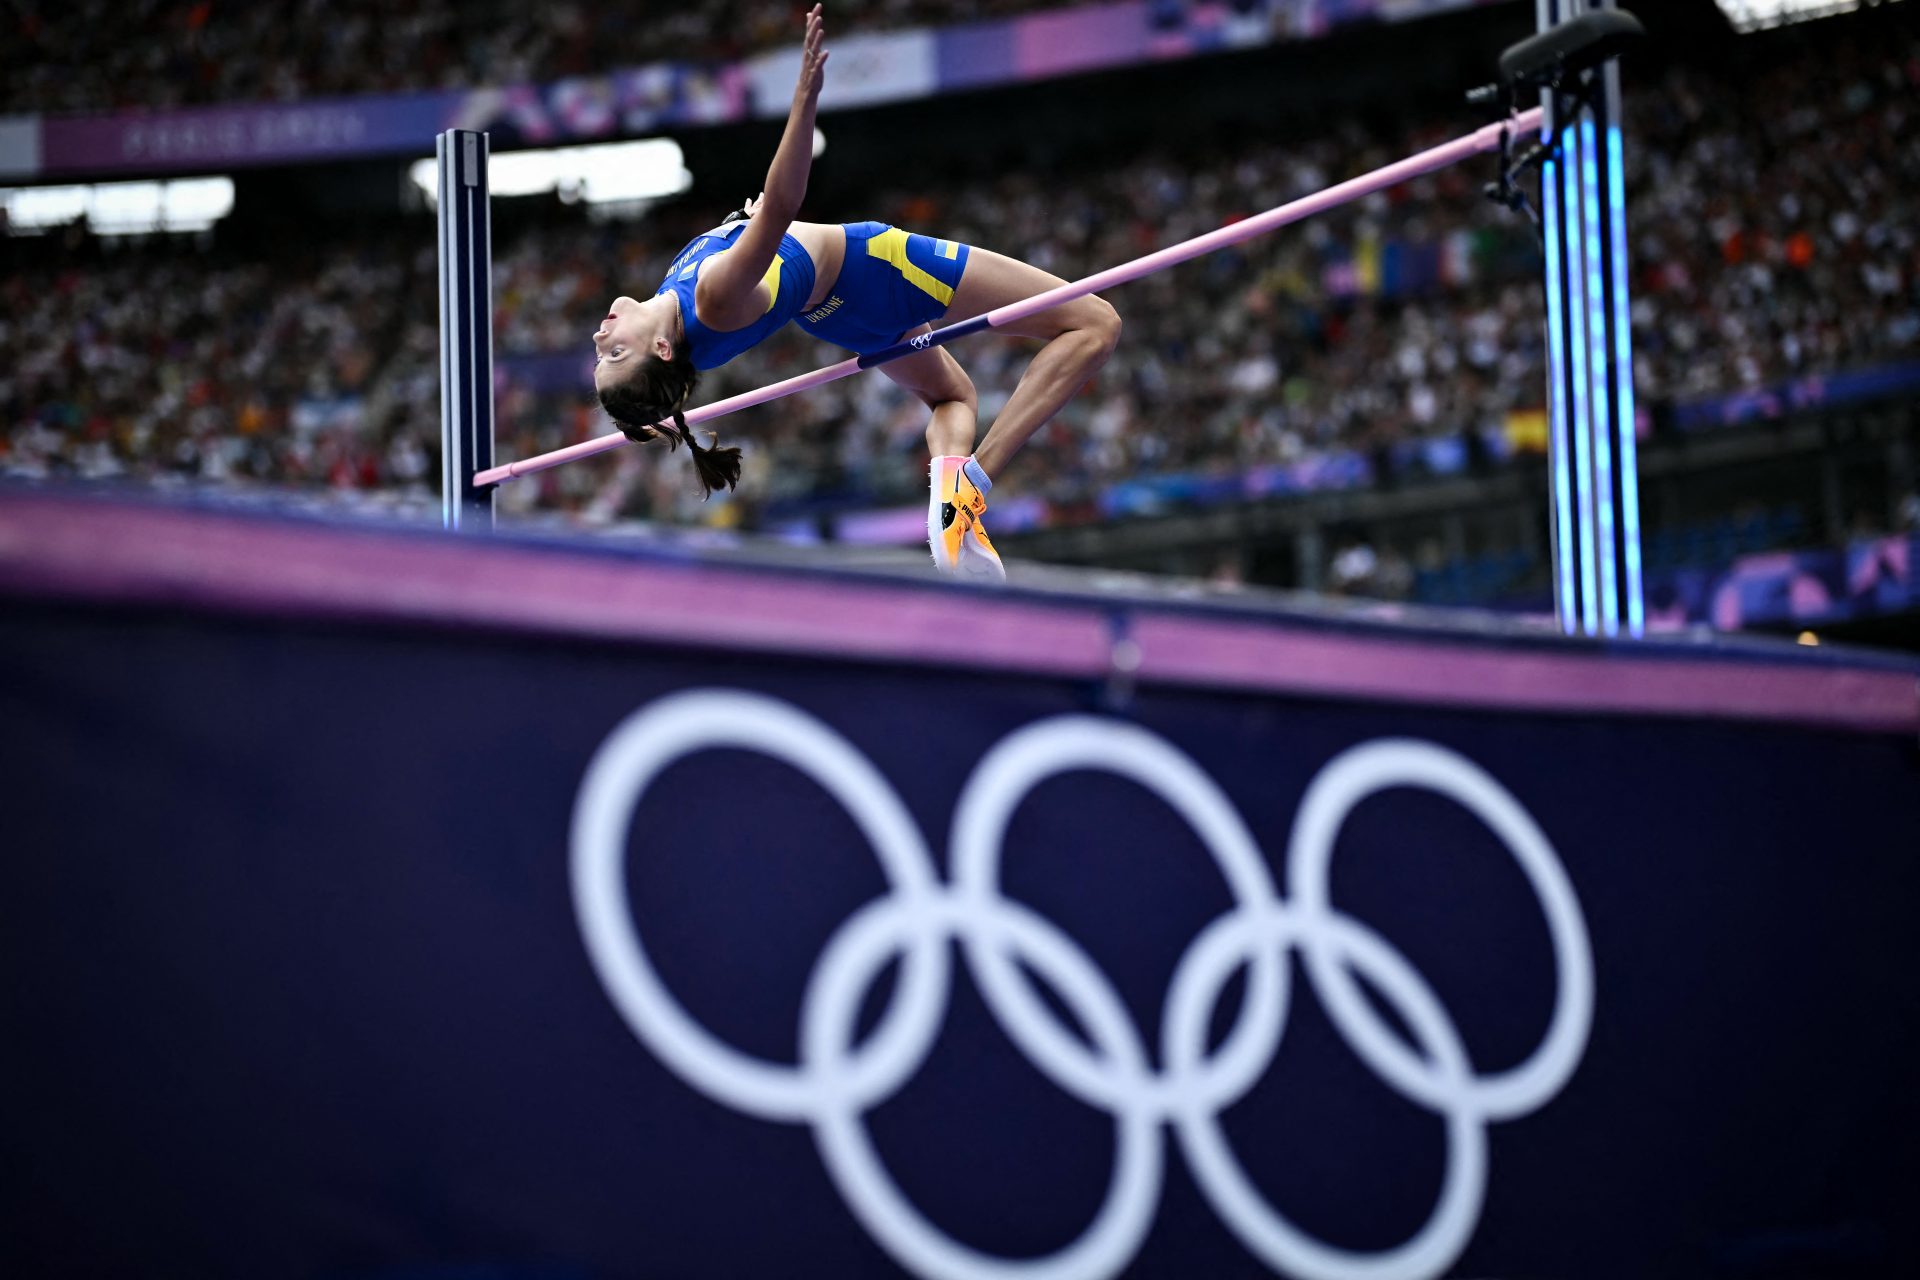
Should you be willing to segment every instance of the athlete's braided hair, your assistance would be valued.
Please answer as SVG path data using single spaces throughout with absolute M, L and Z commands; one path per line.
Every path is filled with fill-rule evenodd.
M 710 445 L 702 447 L 687 423 L 682 409 L 698 382 L 698 374 L 683 341 L 669 361 L 650 353 L 640 359 L 630 377 L 602 387 L 598 394 L 602 406 L 630 440 L 643 443 L 665 437 L 673 449 L 683 442 L 689 447 L 705 497 L 723 485 L 730 490 L 736 486 L 741 470 L 741 450 L 736 447 L 717 447 L 717 436 L 709 432 Z

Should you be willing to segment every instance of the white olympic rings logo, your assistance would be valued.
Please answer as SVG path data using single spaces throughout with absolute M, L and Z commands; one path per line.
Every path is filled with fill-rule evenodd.
M 952 832 L 952 883 L 944 883 L 906 806 L 868 758 L 827 724 L 769 696 L 703 689 L 668 696 L 630 715 L 604 742 L 589 765 L 572 817 L 572 889 L 586 948 L 608 994 L 639 1039 L 686 1083 L 720 1103 L 768 1120 L 811 1124 L 825 1165 L 851 1211 L 896 1261 L 925 1278 L 1111 1278 L 1134 1258 L 1157 1211 L 1163 1173 L 1163 1124 L 1174 1129 L 1201 1191 L 1233 1234 L 1268 1266 L 1306 1278 L 1435 1276 L 1460 1254 L 1478 1221 L 1487 1175 L 1486 1125 L 1537 1110 L 1559 1091 L 1582 1058 L 1593 1011 L 1592 951 L 1572 882 L 1538 824 L 1502 785 L 1466 757 L 1425 741 L 1383 738 L 1348 750 L 1326 765 L 1308 787 L 1287 848 L 1285 898 L 1244 821 L 1213 779 L 1173 744 L 1139 727 L 1083 715 L 1062 715 L 1017 729 L 985 755 L 961 791 Z M 807 982 L 795 1065 L 749 1056 L 712 1035 L 673 998 L 648 958 L 631 914 L 623 872 L 632 813 L 651 781 L 675 759 L 708 748 L 739 748 L 781 760 L 819 783 L 845 807 L 876 852 L 891 892 L 856 911 L 829 939 Z M 957 941 L 991 1011 L 1012 1041 L 1055 1085 L 1116 1118 L 1116 1165 L 1103 1206 L 1076 1241 L 1043 1258 L 1002 1258 L 970 1248 L 931 1223 L 894 1183 L 870 1140 L 863 1116 L 902 1088 L 925 1063 L 945 1016 L 951 981 L 950 939 Z M 1545 911 L 1556 968 L 1555 1009 L 1540 1044 L 1518 1065 L 1492 1075 L 1475 1073 L 1456 1026 L 1430 985 L 1384 937 L 1329 904 L 1329 867 L 1336 835 L 1354 805 L 1375 792 L 1401 786 L 1432 790 L 1463 804 L 1511 851 Z M 1301 1231 L 1270 1205 L 1235 1158 L 1218 1117 L 1256 1084 L 1276 1056 L 1292 994 L 1288 953 L 1294 950 L 1333 1022 L 1360 1058 L 1400 1094 L 1444 1118 L 1449 1142 L 1443 1187 L 1429 1220 L 1404 1244 L 1370 1254 L 1333 1247 Z M 1204 928 L 1177 965 L 1165 1000 L 1158 1071 L 1120 995 L 1081 946 L 1055 925 L 999 891 L 1001 839 L 1016 808 L 1040 781 L 1070 770 L 1108 771 L 1144 786 L 1181 814 L 1211 852 L 1237 904 Z M 865 1043 L 853 1044 L 861 998 L 897 954 L 903 967 L 893 998 Z M 1235 1025 L 1209 1055 L 1207 1026 L 1227 981 L 1244 967 L 1249 981 Z M 1041 975 L 1087 1031 L 1094 1051 L 1054 1014 L 1027 974 Z M 1418 1044 L 1416 1051 L 1371 1007 L 1355 974 L 1390 1004 Z

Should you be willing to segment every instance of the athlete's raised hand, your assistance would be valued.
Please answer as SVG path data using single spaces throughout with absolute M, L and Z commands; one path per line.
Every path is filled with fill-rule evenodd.
M 816 108 L 828 55 L 822 44 L 824 26 L 821 6 L 816 3 L 807 16 L 800 72 L 787 122 L 768 172 L 762 195 L 746 204 L 747 222 L 731 247 L 713 255 L 700 272 L 695 295 L 696 310 L 701 322 L 728 330 L 742 328 L 767 312 L 773 300 L 764 278 L 775 259 L 781 239 L 799 212 L 805 195 L 812 158 Z
M 816 104 L 824 81 L 824 68 L 830 53 L 823 47 L 824 21 L 821 4 L 816 3 L 807 15 L 800 70 L 795 91 L 796 108 L 803 105 L 810 109 Z

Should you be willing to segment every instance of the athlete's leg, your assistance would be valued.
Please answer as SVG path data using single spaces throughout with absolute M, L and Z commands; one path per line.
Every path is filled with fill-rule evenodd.
M 1019 448 L 1075 395 L 1106 362 L 1117 342 L 1122 324 L 1114 307 L 1095 295 L 1071 301 L 995 331 L 1044 340 L 1047 345 L 1035 356 L 973 456 L 989 476 L 1000 470 Z M 945 319 L 950 324 L 1036 295 L 1066 282 L 1021 260 L 973 247 Z
M 937 348 L 895 360 L 880 366 L 893 381 L 916 394 L 932 410 L 925 437 L 932 457 L 929 476 L 928 537 L 936 566 L 945 572 L 993 580 L 1004 579 L 1004 569 L 974 510 L 963 512 L 954 504 L 961 471 L 972 451 L 976 430 L 977 395 L 971 380 L 946 349 Z M 923 325 L 907 336 L 927 332 L 930 326 Z
M 977 429 L 977 396 L 973 383 L 952 355 L 942 347 L 883 363 L 879 368 L 892 380 L 920 398 L 932 412 L 925 436 L 931 453 L 937 457 L 945 455 L 966 456 L 972 452 Z M 928 332 L 931 326 L 923 325 L 904 337 Z

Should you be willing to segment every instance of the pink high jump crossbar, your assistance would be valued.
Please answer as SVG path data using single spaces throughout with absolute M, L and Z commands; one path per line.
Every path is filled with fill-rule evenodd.
M 1473 156 L 1500 150 L 1507 139 L 1541 130 L 1544 112 L 1537 108 L 1298 200 L 1023 300 L 870 353 L 696 408 L 684 415 L 691 426 L 829 383 L 916 352 L 926 350 L 981 331 L 1001 327 L 1081 297 L 1128 282 L 1270 232 L 1457 163 Z M 611 451 L 629 442 L 617 432 L 476 473 L 474 485 L 487 486 Z

